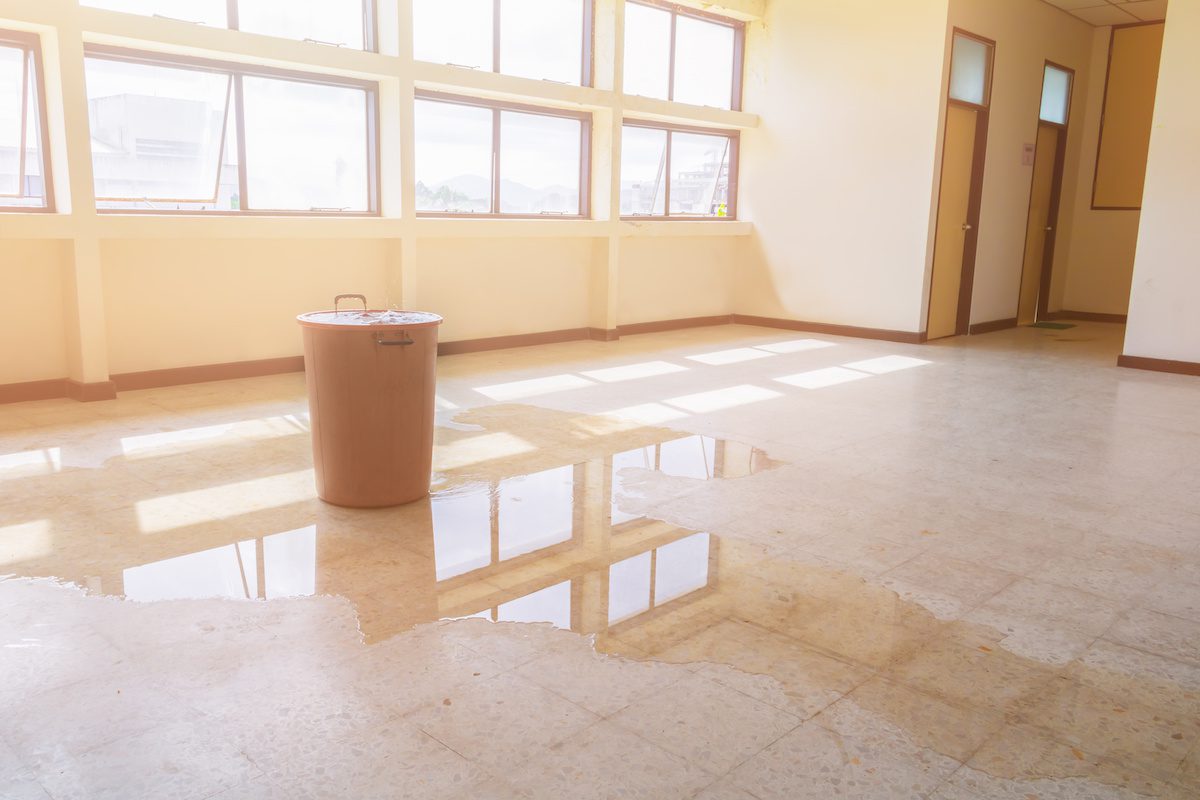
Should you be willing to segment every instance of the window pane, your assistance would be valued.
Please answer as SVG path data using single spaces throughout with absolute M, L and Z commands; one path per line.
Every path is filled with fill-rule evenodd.
M 45 173 L 43 161 L 46 156 L 42 150 L 40 110 L 36 71 L 32 54 L 27 54 L 26 59 L 28 64 L 26 89 L 28 101 L 28 111 L 25 116 L 25 157 L 22 196 L 16 200 L 16 205 L 41 207 L 46 205 Z
M 287 38 L 303 40 L 307 39 L 364 50 L 364 12 L 362 0 L 238 0 L 238 25 L 240 30 Z
M 625 216 L 638 215 L 663 215 L 665 211 L 665 161 L 667 138 L 667 131 L 636 127 L 624 127 L 622 136 L 620 213 Z
M 507 74 L 579 85 L 582 78 L 583 0 L 503 0 L 501 8 L 501 53 L 500 72 Z
M 664 10 L 630 3 L 626 3 L 624 89 L 625 94 L 668 99 L 671 66 L 670 61 L 671 13 Z
M 953 53 L 949 96 L 954 99 L 979 105 L 987 105 L 987 85 L 990 57 L 990 46 L 972 38 L 956 34 L 953 41 Z
M 468 213 L 487 213 L 491 212 L 492 184 L 492 140 L 493 112 L 489 109 L 418 99 L 415 110 L 416 190 L 416 207 L 418 211 L 434 211 Z
M 655 605 L 659 606 L 704 587 L 708 584 L 710 536 L 706 533 L 700 533 L 658 548 L 655 581 Z
M 80 0 L 81 5 L 150 16 L 160 16 L 218 27 L 227 27 L 226 4 L 225 0 Z
M 558 584 L 498 606 L 497 611 L 497 621 L 504 622 L 538 623 L 545 622 L 565 630 L 571 629 L 571 581 L 565 581 Z
M 581 124 L 579 120 L 505 111 L 501 115 L 500 177 L 500 201 L 502 213 L 547 214 L 581 214 L 580 189 Z
M 23 111 L 25 50 L 18 48 L 0 46 L 0 205 L 10 205 L 14 197 L 21 194 L 21 145 L 23 122 Z
M 493 0 L 413 0 L 414 30 L 414 55 L 417 60 L 438 63 L 447 63 L 489 71 L 493 70 Z
M 1045 72 L 1040 119 L 1046 121 L 1061 124 L 1066 124 L 1068 118 L 1071 88 L 1071 73 L 1047 65 Z
M 506 479 L 499 484 L 499 557 L 502 561 L 570 540 L 574 531 L 574 468 L 566 466 L 522 477 Z
M 609 591 L 608 618 L 609 624 L 613 625 L 649 610 L 650 606 L 651 562 L 651 553 L 647 552 L 610 566 L 609 575 Z
M 128 207 L 199 210 L 216 208 L 223 141 L 230 116 L 231 79 L 228 74 L 89 58 L 85 62 L 95 188 L 98 200 L 126 202 L 100 203 L 102 207 Z
M 732 105 L 733 69 L 736 31 L 731 27 L 680 15 L 677 19 L 674 100 L 678 102 L 729 109 Z
M 248 76 L 243 81 L 245 116 L 247 195 L 249 208 L 275 210 L 324 210 L 369 211 L 369 183 L 367 93 L 360 89 Z
M 433 525 L 436 578 L 440 581 L 491 565 L 491 498 L 487 490 L 456 493 L 448 492 L 433 496 L 430 501 Z
M 719 136 L 674 132 L 671 137 L 671 214 L 728 217 L 730 138 Z

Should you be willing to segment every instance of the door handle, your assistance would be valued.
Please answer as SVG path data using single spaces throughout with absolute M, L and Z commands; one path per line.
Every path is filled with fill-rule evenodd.
M 963 232 L 964 231 L 969 231 L 973 229 L 972 225 L 968 223 L 964 223 L 962 227 Z
M 1051 226 L 1048 226 L 1044 229 L 1048 232 L 1051 232 L 1055 229 Z

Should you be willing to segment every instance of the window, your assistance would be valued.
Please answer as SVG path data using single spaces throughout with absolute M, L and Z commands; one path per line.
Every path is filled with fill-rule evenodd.
M 949 99 L 978 106 L 987 106 L 989 102 L 992 50 L 992 46 L 988 43 L 957 31 L 953 38 Z
M 655 0 L 632 0 L 626 4 L 624 91 L 629 94 L 726 109 L 740 109 L 745 26 L 739 21 Z
M 463 214 L 524 217 L 537 216 L 587 217 L 588 209 L 587 173 L 590 156 L 591 117 L 587 114 L 529 107 L 433 93 L 420 93 L 416 102 L 415 125 L 416 172 L 416 211 L 423 214 Z
M 193 23 L 358 49 L 375 49 L 374 32 L 374 10 L 371 0 L 81 0 L 82 5 L 111 10 L 160 17 Z
M 655 124 L 626 120 L 622 138 L 621 217 L 692 218 L 736 219 L 736 177 L 738 134 Z
M 1047 64 L 1045 68 L 1040 117 L 1041 121 L 1064 125 L 1068 122 L 1074 75 L 1073 71 Z
M 41 84 L 40 53 L 37 37 L 31 35 L 0 31 L 0 210 L 53 211 L 52 190 L 48 166 L 48 142 L 44 122 L 44 97 Z
M 345 212 L 368 213 L 376 211 L 375 90 L 371 84 L 285 72 L 255 72 L 236 65 L 198 60 L 175 60 L 102 48 L 92 48 L 85 61 L 96 197 L 100 210 L 171 211 Z
M 414 0 L 414 54 L 417 60 L 439 63 L 573 85 L 590 85 L 592 4 L 589 0 Z

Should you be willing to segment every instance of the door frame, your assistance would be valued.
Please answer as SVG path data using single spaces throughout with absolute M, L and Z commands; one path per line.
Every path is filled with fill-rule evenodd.
M 955 336 L 967 335 L 969 331 L 984 184 L 990 115 L 990 105 L 994 77 L 996 41 L 955 26 L 951 32 L 951 56 L 947 77 L 947 107 L 956 106 L 973 110 L 978 114 L 968 204 L 967 222 L 971 227 L 964 238 L 964 243 Z M 949 98 L 949 78 L 953 73 L 953 39 L 956 34 L 985 44 L 991 49 L 985 81 L 984 105 Z M 933 248 L 925 324 L 925 331 L 927 337 L 933 302 L 933 269 L 936 265 L 937 253 L 936 248 L 937 234 L 941 221 L 939 213 L 935 223 Z M 948 115 L 943 113 L 942 155 L 935 208 L 940 209 L 948 123 Z
M 1041 102 L 1039 102 L 1038 127 L 1039 136 L 1043 126 L 1059 130 L 1049 204 L 1047 226 L 1051 228 L 1045 240 L 1042 257 L 1042 266 L 1036 312 L 1036 321 L 1044 321 L 1049 313 L 1048 308 L 1049 296 L 1052 285 L 1054 260 L 1056 251 L 1066 157 L 1072 115 L 1071 111 L 1074 98 L 1076 70 L 1046 59 L 1043 75 L 1043 96 L 1045 91 L 1044 86 L 1045 67 L 1050 67 L 1067 72 L 1070 76 L 1070 90 L 1068 96 L 1066 122 L 1062 124 L 1041 120 Z M 1023 264 L 1018 289 L 1018 316 L 1020 307 L 1020 293 L 1027 265 Z M 1026 216 L 1027 220 L 1033 204 L 1033 183 L 1031 178 L 1029 209 Z M 1029 227 L 1027 222 L 1025 241 L 1028 241 Z M 1035 140 L 1035 162 L 1032 170 L 1037 170 Z

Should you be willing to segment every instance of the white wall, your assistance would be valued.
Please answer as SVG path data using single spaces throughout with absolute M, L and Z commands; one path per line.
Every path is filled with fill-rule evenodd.
M 1174 2 L 1170 8 L 1165 35 L 1135 267 L 1125 347 L 1125 355 L 1200 363 L 1200 313 L 1196 310 L 1200 291 L 1200 166 L 1200 105 L 1196 101 L 1196 81 L 1200 71 L 1200 3 Z
M 1093 35 L 1087 91 L 1089 99 L 1085 112 L 1076 119 L 1082 123 L 1083 140 L 1074 181 L 1075 203 L 1063 208 L 1064 218 L 1069 214 L 1073 230 L 1065 261 L 1061 253 L 1057 259 L 1051 294 L 1050 309 L 1124 315 L 1127 311 L 1140 217 L 1139 211 L 1098 211 L 1090 208 L 1104 99 L 1111 28 L 1106 27 L 1093 30 Z
M 949 13 L 950 25 L 996 41 L 988 144 L 971 317 L 971 324 L 1016 318 L 1026 239 L 1033 167 L 1022 164 L 1022 145 L 1036 143 L 1045 61 L 1050 60 L 1077 71 L 1066 162 L 1055 270 L 1065 270 L 1066 255 L 1076 234 L 1071 211 L 1076 206 L 1080 157 L 1084 136 L 1083 118 L 1089 101 L 1089 81 L 1093 27 L 1039 0 L 951 0 Z
M 755 222 L 755 233 L 735 274 L 735 305 L 738 313 L 913 332 L 921 331 L 942 80 L 948 0 L 911 0 L 902 4 L 872 0 L 778 0 L 768 4 L 764 24 L 751 26 L 747 50 L 751 58 L 746 90 L 747 109 L 761 115 L 761 127 L 743 134 L 740 210 Z

